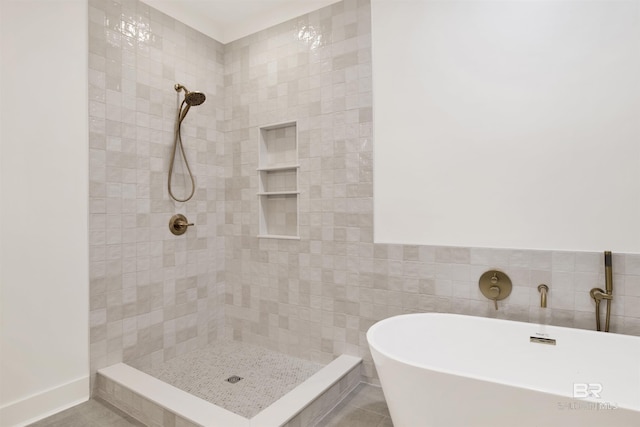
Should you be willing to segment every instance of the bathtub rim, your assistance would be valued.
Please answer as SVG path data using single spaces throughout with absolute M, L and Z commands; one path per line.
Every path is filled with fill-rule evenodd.
M 374 335 L 381 324 L 397 321 L 401 318 L 422 317 L 449 317 L 473 319 L 489 323 L 501 322 L 514 323 L 521 325 L 527 325 L 534 328 L 538 327 L 560 329 L 565 330 L 582 335 L 597 332 L 588 330 L 551 325 L 502 319 L 490 318 L 470 315 L 450 313 L 426 312 L 424 313 L 411 313 L 392 316 L 381 320 L 372 325 L 367 331 L 366 336 L 373 358 L 377 370 L 378 368 L 373 350 L 391 361 L 419 369 L 423 369 L 444 374 L 481 381 L 553 395 L 568 399 L 580 401 L 587 401 L 597 403 L 601 400 L 590 397 L 578 399 L 567 392 L 557 392 L 518 383 L 495 379 L 491 377 L 457 371 L 440 367 L 436 367 L 430 364 L 410 361 L 405 358 L 397 356 L 381 349 L 379 343 L 375 343 Z M 640 340 L 640 337 L 612 333 L 608 334 L 603 337 L 611 337 L 606 339 L 621 339 Z M 638 412 L 640 413 L 640 403 L 635 406 L 631 406 L 627 404 L 618 404 L 618 408 Z

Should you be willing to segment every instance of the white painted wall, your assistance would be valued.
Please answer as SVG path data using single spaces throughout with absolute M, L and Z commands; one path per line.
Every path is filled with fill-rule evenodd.
M 88 334 L 88 106 L 87 84 L 88 42 L 87 2 L 83 0 L 0 0 L 0 161 L 0 228 L 0 283 L 1 287 L 0 308 L 0 426 L 18 425 L 87 399 L 89 395 Z
M 640 1 L 618 1 L 410 1 L 374 0 L 372 5 L 375 161 L 375 241 L 462 246 L 640 252 Z

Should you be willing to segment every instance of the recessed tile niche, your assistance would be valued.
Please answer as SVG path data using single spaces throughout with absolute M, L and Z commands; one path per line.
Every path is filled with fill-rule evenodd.
M 258 195 L 259 199 L 260 232 L 258 237 L 290 239 L 299 239 L 298 228 L 298 170 L 297 127 L 295 122 L 284 123 L 261 127 L 260 131 L 259 152 L 259 165 L 258 169 L 259 181 Z

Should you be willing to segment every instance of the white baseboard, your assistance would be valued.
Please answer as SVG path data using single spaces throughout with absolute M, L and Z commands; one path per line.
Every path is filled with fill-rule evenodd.
M 90 383 L 89 376 L 87 376 L 70 382 L 5 405 L 0 408 L 0 427 L 22 427 L 88 400 L 89 398 Z

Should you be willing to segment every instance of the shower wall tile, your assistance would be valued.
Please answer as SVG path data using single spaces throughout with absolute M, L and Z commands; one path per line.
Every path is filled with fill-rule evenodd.
M 109 2 L 90 0 L 89 8 L 90 203 L 90 301 L 91 372 L 120 361 L 141 365 L 158 363 L 214 340 L 222 334 L 224 318 L 224 240 L 222 236 L 224 216 L 224 98 L 223 45 L 136 0 L 115 0 Z M 175 83 L 182 83 L 191 89 L 206 92 L 207 102 L 192 109 L 183 124 L 183 142 L 198 185 L 194 198 L 185 204 L 169 201 L 166 182 L 176 114 L 179 98 L 173 87 Z M 182 237 L 169 233 L 168 222 L 173 213 L 184 213 L 195 225 Z M 184 188 L 178 184 L 175 192 L 184 193 Z
M 590 288 L 605 285 L 602 253 L 444 247 L 373 243 L 373 175 L 370 7 L 368 0 L 346 0 L 226 45 L 224 50 L 225 114 L 225 257 L 226 335 L 320 362 L 328 362 L 341 353 L 363 356 L 365 381 L 377 382 L 365 335 L 368 328 L 377 321 L 393 315 L 415 312 L 448 312 L 589 329 L 595 329 L 594 303 L 589 296 Z M 299 241 L 258 239 L 257 175 L 260 126 L 297 121 L 299 164 Z M 640 336 L 640 255 L 614 254 L 614 291 L 612 331 Z M 514 281 L 512 296 L 499 303 L 499 311 L 478 290 L 478 277 L 493 267 L 506 271 Z M 542 310 L 537 286 L 542 282 L 550 286 L 549 307 Z
M 223 46 L 145 4 L 132 0 L 106 2 L 89 0 L 90 259 L 90 326 L 92 371 L 123 360 L 140 367 L 156 364 L 204 345 L 223 335 L 319 362 L 328 362 L 343 352 L 363 357 L 365 381 L 378 382 L 364 334 L 373 323 L 392 315 L 415 312 L 449 312 L 592 329 L 595 325 L 590 289 L 604 284 L 603 256 L 598 253 L 445 247 L 373 243 L 373 160 L 370 9 L 369 0 L 346 0 Z M 260 127 L 295 121 L 298 127 L 298 240 L 258 239 L 258 161 Z M 183 128 L 184 143 L 198 183 L 194 199 L 184 205 L 169 201 L 166 181 L 178 99 L 172 85 L 178 82 L 207 94 L 207 102 L 191 110 Z M 614 254 L 614 291 L 612 331 L 640 336 L 640 255 Z M 506 271 L 514 281 L 513 295 L 500 303 L 498 312 L 478 290 L 477 280 L 484 271 L 494 268 Z M 168 232 L 168 219 L 179 211 L 197 224 L 182 237 Z M 549 308 L 541 309 L 537 284 L 549 284 Z M 274 135 L 286 152 L 288 135 Z M 273 206 L 284 219 L 288 207 Z

